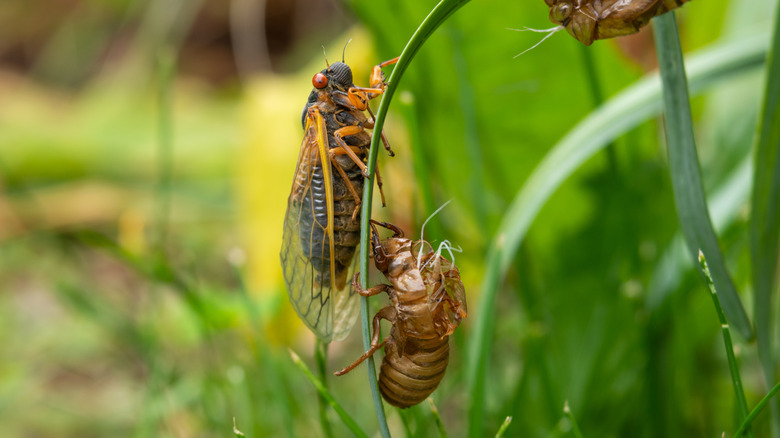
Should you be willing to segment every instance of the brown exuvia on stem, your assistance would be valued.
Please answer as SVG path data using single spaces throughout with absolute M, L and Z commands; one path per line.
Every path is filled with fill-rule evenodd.
M 438 253 L 425 240 L 413 241 L 405 237 L 402 231 L 394 225 L 372 221 L 375 264 L 391 284 L 380 284 L 368 289 L 361 288 L 355 275 L 353 286 L 359 295 L 370 296 L 386 291 L 392 304 L 380 310 L 373 319 L 373 335 L 370 349 L 353 363 L 335 374 L 342 375 L 350 371 L 380 348 L 385 345 L 385 356 L 382 363 L 379 381 L 380 392 L 388 403 L 401 408 L 412 406 L 426 399 L 436 388 L 444 376 L 449 358 L 448 338 L 466 315 L 465 292 L 457 267 Z M 380 323 L 383 318 L 392 323 L 390 336 L 380 342 Z M 380 243 L 375 224 L 392 230 L 396 234 Z

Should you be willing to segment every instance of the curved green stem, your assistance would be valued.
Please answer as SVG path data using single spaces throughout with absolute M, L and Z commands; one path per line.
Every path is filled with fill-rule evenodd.
M 470 0 L 441 0 L 421 24 L 411 38 L 402 52 L 396 65 L 388 80 L 388 84 L 383 94 L 377 114 L 373 132 L 378 133 L 382 132 L 388 109 L 402 76 L 418 51 L 424 43 L 445 20 Z M 369 235 L 375 171 L 380 139 L 380 135 L 373 135 L 368 158 L 368 168 L 369 176 L 364 188 L 361 213 L 360 270 L 360 285 L 366 289 L 368 281 L 369 257 L 370 242 Z M 369 384 L 381 434 L 385 438 L 390 436 L 383 407 L 376 382 L 376 373 L 373 357 L 368 357 L 367 362 Z M 371 336 L 369 331 L 370 323 L 368 311 L 368 297 L 361 297 L 360 301 L 363 342 L 364 351 L 369 349 Z

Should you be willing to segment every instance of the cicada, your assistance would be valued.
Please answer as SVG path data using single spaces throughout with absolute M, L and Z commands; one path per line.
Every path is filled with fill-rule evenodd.
M 354 86 L 351 68 L 343 62 L 335 62 L 313 76 L 313 88 L 303 109 L 301 121 L 304 132 L 283 227 L 283 241 L 280 255 L 284 278 L 291 303 L 302 320 L 323 341 L 342 340 L 347 336 L 357 316 L 357 296 L 351 292 L 347 281 L 354 254 L 359 243 L 359 224 L 357 217 L 359 211 L 364 180 L 367 176 L 366 159 L 372 136 L 365 130 L 373 128 L 375 122 L 368 105 L 370 100 L 383 93 L 386 85 L 382 68 L 396 62 L 398 57 L 375 66 L 372 71 L 369 88 Z M 385 148 L 392 153 L 386 138 L 382 135 Z M 377 172 L 377 179 L 381 194 L 381 180 Z
M 549 19 L 554 23 L 563 26 L 574 37 L 585 45 L 590 45 L 596 40 L 628 35 L 636 32 L 648 24 L 652 18 L 677 8 L 690 0 L 544 0 L 549 8 Z
M 370 349 L 353 363 L 335 374 L 344 375 L 385 345 L 385 351 L 379 379 L 379 388 L 382 395 L 389 404 L 402 408 L 412 406 L 426 399 L 436 388 L 444 376 L 449 358 L 448 336 L 453 333 L 467 313 L 464 287 L 458 270 L 452 262 L 441 256 L 441 247 L 435 252 L 429 243 L 423 240 L 414 241 L 404 237 L 403 231 L 391 224 L 372 221 L 373 234 L 372 239 L 375 264 L 391 284 L 381 284 L 365 290 L 357 283 L 357 273 L 353 280 L 353 287 L 362 297 L 387 292 L 392 304 L 379 310 L 373 320 L 373 333 Z M 390 335 L 380 343 L 380 323 L 383 318 L 392 323 Z M 380 243 L 375 224 L 392 230 L 395 235 Z

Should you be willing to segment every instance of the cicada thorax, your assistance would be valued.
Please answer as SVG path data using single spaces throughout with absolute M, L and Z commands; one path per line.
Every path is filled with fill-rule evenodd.
M 549 7 L 550 19 L 553 23 L 560 24 L 573 36 L 585 45 L 590 45 L 595 40 L 612 38 L 632 34 L 638 31 L 649 23 L 652 18 L 678 8 L 690 0 L 545 0 Z

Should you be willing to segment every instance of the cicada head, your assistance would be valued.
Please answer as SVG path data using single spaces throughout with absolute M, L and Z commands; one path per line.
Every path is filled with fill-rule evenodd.
M 581 8 L 581 1 L 577 0 L 544 0 L 549 8 L 549 18 L 551 22 L 565 27 L 570 34 L 585 45 L 591 45 L 596 37 L 596 27 L 597 19 L 584 12 Z
M 353 86 L 353 78 L 351 69 L 345 62 L 336 62 L 321 71 L 315 74 L 312 80 L 312 85 L 317 89 L 324 89 L 328 87 L 338 90 L 346 92 L 349 88 Z
M 402 230 L 394 225 L 387 223 L 378 222 L 371 220 L 372 234 L 372 243 L 376 268 L 388 278 L 401 275 L 406 268 L 408 263 L 401 259 L 406 259 L 405 255 L 408 251 L 411 244 L 410 239 L 404 238 L 404 234 Z M 386 239 L 385 241 L 380 241 L 376 225 L 384 227 L 394 232 L 394 236 Z

